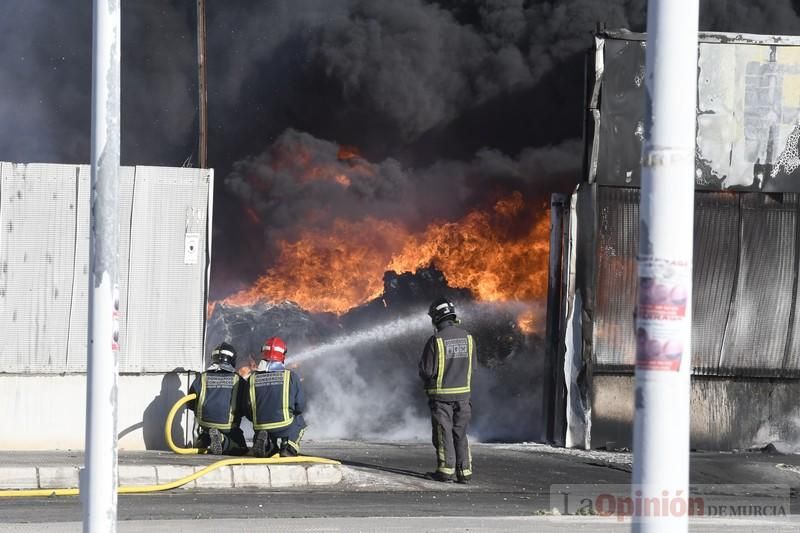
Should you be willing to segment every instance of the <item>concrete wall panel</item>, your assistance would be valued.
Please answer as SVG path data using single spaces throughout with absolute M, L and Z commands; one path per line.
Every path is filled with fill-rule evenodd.
M 0 167 L 0 325 L 0 367 L 4 372 L 24 374 L 71 373 L 86 371 L 87 308 L 89 259 L 90 167 L 83 165 L 17 164 L 1 162 Z M 119 209 L 120 371 L 143 373 L 190 369 L 199 370 L 203 365 L 207 278 L 210 253 L 207 247 L 213 189 L 213 171 L 205 169 L 150 167 L 120 168 Z
M 800 447 L 800 404 L 796 401 L 800 396 L 800 381 L 746 378 L 715 378 L 698 376 L 692 378 L 691 395 L 692 416 L 691 423 L 691 445 L 693 449 L 714 450 L 747 449 L 781 442 Z M 596 375 L 593 379 L 593 410 L 591 447 L 630 448 L 632 433 L 634 375 Z
M 0 405 L 4 406 L 5 417 L 4 428 L 0 436 L 0 450 L 83 449 L 84 439 L 85 395 L 86 381 L 84 375 L 18 375 L 0 374 Z M 120 376 L 118 396 L 118 433 L 120 450 L 168 449 L 164 436 L 164 427 L 167 414 L 176 401 L 186 394 L 190 377 L 189 372 L 176 373 Z M 178 446 L 186 445 L 194 419 L 183 412 L 176 417 L 172 438 Z

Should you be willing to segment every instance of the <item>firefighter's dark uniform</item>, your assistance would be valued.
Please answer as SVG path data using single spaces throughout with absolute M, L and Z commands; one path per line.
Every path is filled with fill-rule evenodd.
M 271 366 L 269 370 L 258 370 L 251 373 L 248 379 L 248 392 L 245 396 L 245 415 L 252 421 L 256 440 L 261 432 L 266 432 L 273 449 L 277 451 L 278 446 L 276 440 L 280 438 L 284 447 L 288 446 L 292 451 L 291 455 L 299 455 L 301 439 L 306 426 L 302 414 L 305 409 L 305 399 L 298 376 L 290 370 L 279 365 L 277 369 Z
M 419 363 L 419 374 L 423 381 L 429 400 L 432 422 L 432 440 L 437 452 L 437 474 L 451 478 L 454 474 L 461 480 L 469 480 L 472 474 L 471 456 L 467 436 L 467 431 L 471 415 L 471 404 L 470 399 L 472 371 L 476 361 L 474 341 L 471 335 L 461 328 L 452 320 L 444 320 L 437 326 L 438 332 L 428 340 Z
M 215 365 L 197 377 L 190 387 L 190 392 L 197 393 L 197 399 L 190 402 L 189 407 L 194 410 L 197 423 L 201 429 L 197 444 L 201 448 L 208 448 L 210 443 L 209 429 L 216 428 L 223 436 L 223 448 L 222 453 L 230 455 L 243 455 L 248 451 L 243 432 L 240 427 L 242 399 L 245 384 L 233 368 L 227 365 Z

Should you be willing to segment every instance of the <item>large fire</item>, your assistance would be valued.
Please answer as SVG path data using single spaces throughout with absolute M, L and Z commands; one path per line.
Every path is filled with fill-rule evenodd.
M 400 226 L 386 220 L 366 219 L 359 222 L 337 220 L 329 233 L 304 232 L 296 242 L 279 242 L 280 253 L 273 266 L 250 287 L 225 299 L 224 303 L 236 305 L 249 305 L 259 301 L 293 301 L 308 311 L 341 313 L 380 295 L 383 287 L 383 274 L 395 251 L 403 247 L 410 235 Z
M 423 235 L 413 236 L 406 243 L 401 252 L 393 257 L 387 269 L 399 272 L 410 271 L 431 264 L 444 273 L 451 286 L 469 288 L 482 301 L 522 301 L 538 299 L 546 295 L 547 281 L 547 265 L 549 246 L 549 218 L 545 210 L 529 230 L 518 233 L 519 222 L 525 215 L 525 205 L 521 193 L 514 193 L 509 197 L 497 202 L 491 212 L 473 211 L 461 221 L 430 226 Z
M 457 222 L 432 223 L 423 232 L 413 233 L 400 223 L 388 220 L 370 219 L 354 221 L 337 220 L 328 232 L 304 232 L 297 241 L 279 243 L 279 254 L 272 267 L 249 288 L 224 299 L 225 304 L 248 305 L 261 301 L 273 302 L 292 300 L 308 311 L 342 313 L 382 294 L 384 272 L 391 270 L 398 272 L 413 271 L 420 267 L 433 266 L 443 272 L 451 286 L 471 289 L 478 299 L 485 301 L 528 301 L 540 299 L 546 295 L 549 234 L 549 218 L 545 208 L 532 222 L 527 218 L 531 210 L 519 192 L 497 201 L 491 210 L 472 212 Z M 339 154 L 342 159 L 360 159 L 349 154 Z M 311 179 L 330 178 L 324 173 Z M 359 171 L 370 170 L 366 163 Z

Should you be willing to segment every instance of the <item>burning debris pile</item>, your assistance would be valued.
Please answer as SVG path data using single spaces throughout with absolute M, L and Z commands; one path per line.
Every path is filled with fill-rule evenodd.
M 334 319 L 326 315 L 311 314 L 292 302 L 286 301 L 278 304 L 259 302 L 245 306 L 230 305 L 223 303 L 215 306 L 207 326 L 207 341 L 206 360 L 210 362 L 210 353 L 213 347 L 224 341 L 231 342 L 237 349 L 240 356 L 239 365 L 244 366 L 247 355 L 256 360 L 260 359 L 261 347 L 265 339 L 274 335 L 279 335 L 290 343 L 294 351 L 300 346 L 311 346 L 329 339 L 339 331 Z
M 217 344 L 226 340 L 233 342 L 241 354 L 259 357 L 262 340 L 273 335 L 279 335 L 289 343 L 294 353 L 301 353 L 328 342 L 346 332 L 365 331 L 379 324 L 386 324 L 415 316 L 419 318 L 411 332 L 418 335 L 410 339 L 413 344 L 408 350 L 417 357 L 425 338 L 419 336 L 418 330 L 430 330 L 430 324 L 425 316 L 431 295 L 442 295 L 455 302 L 459 310 L 459 315 L 469 322 L 474 337 L 481 349 L 478 355 L 480 363 L 491 369 L 501 364 L 524 346 L 525 336 L 509 306 L 487 304 L 477 305 L 470 290 L 450 287 L 442 273 L 433 268 L 422 268 L 413 273 L 385 272 L 383 295 L 340 316 L 333 313 L 316 313 L 307 311 L 291 301 L 271 304 L 260 301 L 250 305 L 234 305 L 222 303 L 215 307 L 208 324 L 208 353 Z M 405 352 L 405 346 L 399 347 L 398 352 Z
M 432 268 L 423 268 L 414 273 L 385 272 L 383 295 L 344 314 L 310 312 L 291 302 L 272 304 L 260 302 L 247 306 L 221 303 L 215 307 L 208 325 L 208 347 L 228 339 L 242 353 L 257 357 L 264 338 L 280 335 L 289 345 L 288 362 L 296 367 L 304 379 L 311 406 L 309 414 L 309 438 L 427 439 L 429 429 L 425 399 L 417 374 L 417 364 L 425 341 L 432 331 L 426 312 L 431 295 L 444 295 L 456 302 L 460 317 L 475 337 L 480 365 L 475 374 L 475 429 L 483 439 L 529 439 L 538 437 L 537 417 L 539 404 L 535 382 L 542 360 L 541 337 L 526 334 L 519 328 L 513 306 L 477 302 L 469 290 L 449 287 L 442 273 Z

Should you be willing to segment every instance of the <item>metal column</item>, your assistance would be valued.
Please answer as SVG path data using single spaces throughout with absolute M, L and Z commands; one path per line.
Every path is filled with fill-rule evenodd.
M 81 486 L 84 532 L 116 532 L 117 490 L 117 394 L 119 338 L 118 319 L 119 302 L 117 261 L 118 257 L 118 184 L 120 160 L 120 81 L 121 17 L 119 0 L 94 0 L 91 143 L 91 197 L 88 320 L 89 327 L 88 336 L 85 458 L 85 467 L 81 473 Z
M 640 239 L 638 259 L 638 299 L 636 324 L 637 346 L 635 387 L 633 501 L 642 503 L 634 509 L 632 524 L 633 532 L 684 532 L 688 530 L 690 378 L 691 366 L 691 315 L 697 64 L 698 0 L 652 0 L 648 2 L 646 58 L 645 137 L 643 145 L 640 214 Z M 658 501 L 658 511 L 649 503 Z

